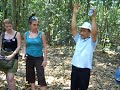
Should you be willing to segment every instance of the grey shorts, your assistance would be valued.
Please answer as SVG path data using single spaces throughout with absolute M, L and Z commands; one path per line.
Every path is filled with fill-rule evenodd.
M 17 71 L 18 67 L 18 60 L 16 58 L 14 61 L 13 67 L 8 69 L 1 69 L 0 71 L 3 71 L 5 73 L 14 73 L 14 75 Z

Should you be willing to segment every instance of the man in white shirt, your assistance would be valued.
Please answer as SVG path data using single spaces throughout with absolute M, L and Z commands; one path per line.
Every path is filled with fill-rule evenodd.
M 97 35 L 98 31 L 97 32 L 97 27 L 95 19 L 96 10 L 94 10 L 94 12 L 92 16 L 91 15 L 91 20 L 92 24 L 91 24 L 88 22 L 84 22 L 82 26 L 79 27 L 81 27 L 80 32 L 79 34 L 77 31 L 77 27 L 76 20 L 79 9 L 79 7 L 77 3 L 75 3 L 73 11 L 73 13 L 71 25 L 71 31 L 76 44 L 76 46 L 74 54 L 72 60 L 72 65 L 71 82 L 71 90 L 87 90 L 87 89 L 89 85 L 90 73 L 91 68 L 92 70 L 92 65 L 93 53 L 96 46 L 97 39 Z

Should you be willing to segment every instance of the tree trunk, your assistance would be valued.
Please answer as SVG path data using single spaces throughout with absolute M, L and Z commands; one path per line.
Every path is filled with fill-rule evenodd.
M 17 15 L 16 10 L 16 0 L 12 0 L 11 4 L 12 3 L 11 9 L 12 11 L 12 18 L 14 29 L 17 30 L 16 23 L 16 13 Z

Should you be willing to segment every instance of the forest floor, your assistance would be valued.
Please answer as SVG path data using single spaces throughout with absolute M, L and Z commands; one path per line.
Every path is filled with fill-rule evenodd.
M 70 48 L 66 47 L 55 48 L 51 47 L 50 47 L 48 51 L 49 51 L 48 56 L 48 64 L 46 68 L 45 67 L 46 80 L 48 84 L 48 90 L 70 90 L 70 84 L 71 66 L 71 60 L 73 52 Z M 97 49 L 94 53 L 93 70 L 92 68 L 91 74 L 89 86 L 89 89 L 87 90 L 117 90 L 118 86 L 115 81 L 114 76 L 116 70 L 120 64 L 120 54 L 118 54 L 115 52 L 111 51 L 105 52 L 98 50 Z M 16 74 L 15 78 L 16 82 L 16 86 L 17 90 L 30 90 L 30 87 L 25 80 L 25 61 L 24 61 L 20 59 L 19 62 L 18 72 Z M 0 72 L 0 77 L 2 80 L 0 88 L 0 90 L 7 90 L 7 85 L 6 78 L 3 72 Z M 38 86 L 36 86 L 38 88 L 35 90 L 40 90 Z M 36 85 L 37 85 L 37 79 L 36 81 Z

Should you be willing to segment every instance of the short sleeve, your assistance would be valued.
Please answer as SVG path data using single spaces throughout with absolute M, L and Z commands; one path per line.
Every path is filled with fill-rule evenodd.
M 77 42 L 80 37 L 79 33 L 77 33 L 75 37 L 72 38 L 75 40 L 76 44 Z
M 98 40 L 97 38 L 96 42 L 93 42 L 91 38 L 93 48 L 95 49 L 98 41 Z

